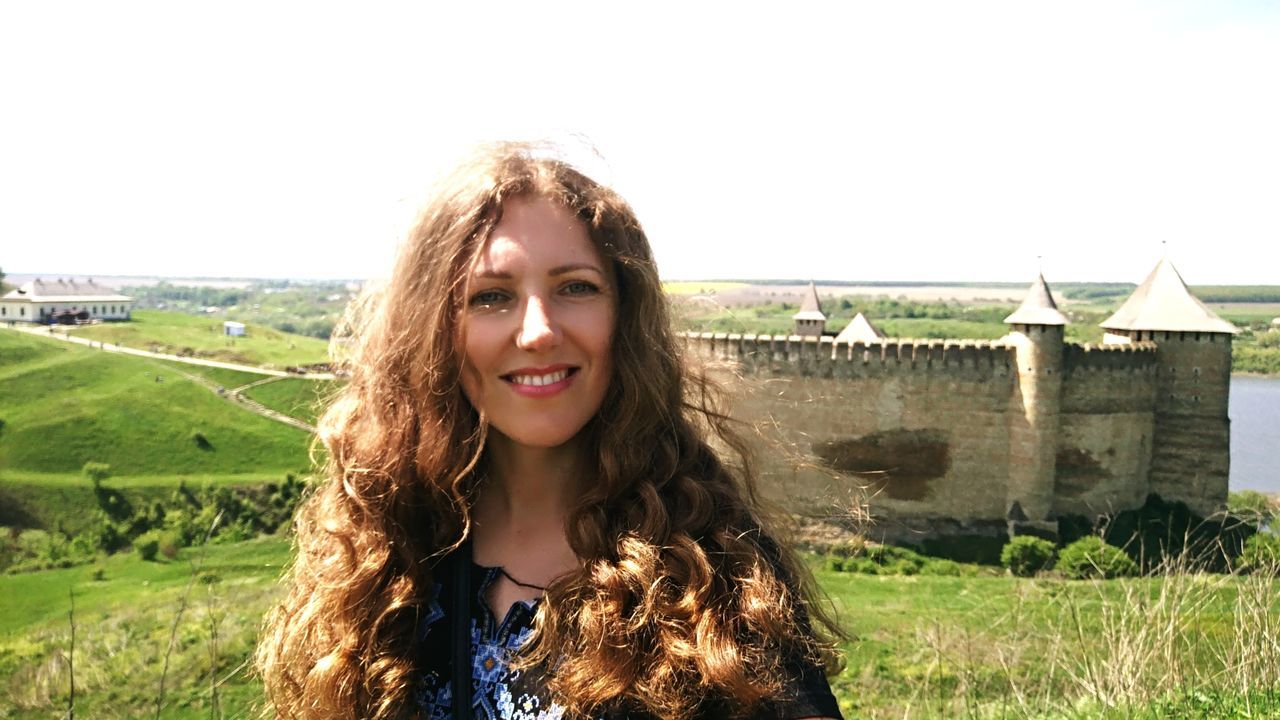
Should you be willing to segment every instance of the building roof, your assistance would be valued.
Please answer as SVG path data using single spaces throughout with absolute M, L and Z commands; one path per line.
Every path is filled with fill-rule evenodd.
M 795 320 L 826 320 L 826 316 L 822 311 L 815 284 L 811 281 L 808 287 L 803 294 L 799 311 L 791 317 Z
M 1106 330 L 1202 332 L 1234 334 L 1239 332 L 1238 328 L 1221 318 L 1191 294 L 1183 280 L 1170 261 L 1165 257 L 1117 311 L 1099 325 Z
M 884 333 L 874 326 L 860 311 L 840 332 L 835 339 L 835 343 L 871 342 L 885 337 Z
M 74 303 L 103 302 L 131 302 L 133 298 L 119 294 L 110 288 L 97 284 L 91 279 L 77 282 L 73 279 L 46 280 L 35 279 L 4 295 L 3 300 L 14 301 Z
M 1067 325 L 1067 319 L 1058 309 L 1047 284 L 1041 273 L 1031 286 L 1026 297 L 1020 306 L 1003 321 L 1006 323 L 1013 324 L 1058 326 Z

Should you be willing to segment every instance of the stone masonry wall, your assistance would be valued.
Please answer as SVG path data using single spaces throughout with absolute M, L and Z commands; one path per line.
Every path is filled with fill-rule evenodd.
M 1009 459 L 1007 404 L 1015 381 L 1013 348 L 991 342 L 893 341 L 834 345 L 829 338 L 705 335 L 691 337 L 695 356 L 722 363 L 719 374 L 736 393 L 737 415 L 763 428 L 768 446 L 761 459 L 767 495 L 793 510 L 816 515 L 842 515 L 850 505 L 868 501 L 879 532 L 900 537 L 894 523 L 934 519 L 1003 518 Z
M 1055 514 L 1077 514 L 1090 516 L 1115 510 L 1140 506 L 1150 490 L 1148 475 L 1154 431 L 1154 405 L 1156 374 L 1156 347 L 1149 342 L 1136 345 L 1065 345 L 1064 353 L 1060 432 L 1056 450 Z
M 1007 516 L 1011 478 L 1024 473 L 1012 442 L 1024 438 L 1028 414 L 1020 384 L 1017 345 L 1013 342 L 888 340 L 872 343 L 834 344 L 831 338 L 706 334 L 688 334 L 691 355 L 708 363 L 736 397 L 736 415 L 760 428 L 765 436 L 761 467 L 766 495 L 794 511 L 817 515 L 843 515 L 851 505 L 868 504 L 876 534 L 897 538 L 945 527 L 953 532 L 967 523 L 1001 527 Z M 1052 445 L 1045 487 L 1052 487 L 1051 514 L 1095 514 L 1139 506 L 1152 489 L 1171 499 L 1195 499 L 1201 485 L 1187 485 L 1185 472 L 1173 467 L 1158 476 L 1159 463 L 1180 464 L 1180 454 L 1220 440 L 1215 436 L 1197 443 L 1200 433 L 1179 430 L 1178 422 L 1220 418 L 1225 432 L 1225 401 L 1204 388 L 1209 384 L 1226 389 L 1226 379 L 1207 376 L 1230 370 L 1190 344 L 1174 348 L 1199 364 L 1200 371 L 1179 379 L 1161 378 L 1157 344 L 1144 342 L 1127 345 L 1063 345 L 1058 379 L 1054 383 L 1056 417 L 1054 437 L 1041 440 Z M 1225 460 L 1205 463 L 1203 487 L 1225 487 Z M 1153 452 L 1163 437 L 1175 446 Z M 1158 410 L 1157 393 L 1167 396 Z M 1224 444 L 1215 455 L 1225 458 Z
M 1155 398 L 1156 427 L 1151 467 L 1151 489 L 1163 497 L 1182 499 L 1199 514 L 1208 515 L 1225 508 L 1229 470 L 1229 429 L 1228 408 L 1231 353 L 1231 337 L 1225 334 L 1156 332 L 1158 371 Z

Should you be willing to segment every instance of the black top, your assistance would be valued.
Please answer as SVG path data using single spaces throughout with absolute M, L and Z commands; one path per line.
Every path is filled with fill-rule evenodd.
M 531 635 L 537 602 L 515 602 L 501 620 L 495 617 L 485 600 L 486 590 L 500 575 L 500 569 L 472 565 L 470 598 L 471 686 L 474 720 L 560 720 L 565 710 L 553 700 L 546 686 L 547 676 L 537 668 L 518 672 L 509 668 L 508 660 Z M 414 694 L 415 720 L 452 720 L 452 662 L 451 574 L 447 569 L 451 560 L 438 566 L 436 583 L 424 617 L 419 621 L 417 658 L 419 675 Z M 765 704 L 750 716 L 751 720 L 784 719 L 811 717 L 842 718 L 823 671 L 810 663 L 797 662 L 788 666 L 792 683 L 787 696 Z M 601 720 L 640 720 L 638 715 L 610 711 Z M 709 708 L 703 715 L 708 719 L 728 717 L 727 713 Z

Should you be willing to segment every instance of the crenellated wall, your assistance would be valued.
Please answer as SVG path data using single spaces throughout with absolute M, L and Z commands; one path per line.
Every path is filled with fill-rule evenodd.
M 1141 505 L 1150 491 L 1149 468 L 1154 427 L 1154 405 L 1156 374 L 1156 346 L 1150 342 L 1134 345 L 1066 344 L 1064 349 L 1060 431 L 1056 446 L 1056 480 L 1054 513 L 1092 515 Z
M 764 429 L 772 445 L 761 460 L 767 493 L 793 510 L 820 515 L 839 514 L 865 492 L 878 534 L 899 539 L 1021 522 L 1041 528 L 1061 514 L 1095 514 L 1139 506 L 1151 491 L 1186 501 L 1202 513 L 1226 494 L 1226 445 L 1223 430 L 1228 367 L 1213 352 L 1197 352 L 1191 341 L 1171 349 L 1150 341 L 1119 345 L 1063 344 L 1061 327 L 1016 326 L 1003 341 L 887 340 L 869 343 L 835 344 L 830 337 L 687 333 L 690 351 L 737 391 L 738 415 Z M 1180 467 L 1191 450 L 1214 456 L 1192 472 Z M 1185 428 L 1209 426 L 1208 440 Z
M 763 427 L 774 446 L 762 458 L 768 494 L 795 510 L 822 515 L 844 512 L 842 507 L 869 494 L 878 530 L 893 535 L 911 521 L 953 518 L 999 518 L 1003 523 L 1005 498 L 1003 478 L 1009 467 L 1008 400 L 1016 380 L 1014 349 L 1007 344 L 984 341 L 894 340 L 872 343 L 834 344 L 829 337 L 690 334 L 692 354 L 720 366 L 720 373 L 738 392 L 739 416 Z

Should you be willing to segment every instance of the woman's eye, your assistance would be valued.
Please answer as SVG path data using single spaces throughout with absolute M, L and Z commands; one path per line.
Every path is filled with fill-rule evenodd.
M 469 305 L 473 307 L 488 307 L 502 303 L 506 298 L 506 294 L 496 290 L 486 290 L 474 294 L 469 301 Z
M 600 289 L 594 284 L 587 281 L 572 281 L 563 286 L 563 292 L 570 295 L 584 295 L 598 293 Z

